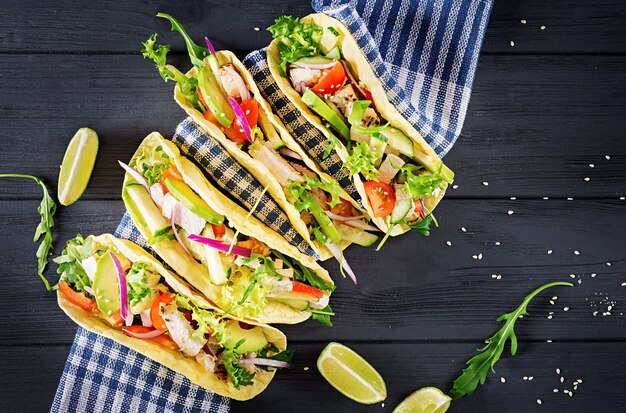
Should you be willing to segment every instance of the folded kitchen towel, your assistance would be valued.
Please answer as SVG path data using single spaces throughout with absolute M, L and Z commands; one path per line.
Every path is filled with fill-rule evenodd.
M 382 81 L 390 100 L 424 137 L 440 156 L 444 156 L 453 145 L 460 132 L 466 111 L 480 48 L 493 0 L 312 0 L 312 6 L 316 11 L 328 14 L 344 22 L 357 40 L 368 60 Z M 198 412 L 227 413 L 230 408 L 230 399 L 219 396 L 195 385 L 186 378 L 127 348 L 79 327 L 52 406 L 51 412 Z M 323 153 L 324 142 L 295 112 L 288 110 L 289 104 L 269 75 L 264 50 L 259 50 L 248 55 L 244 62 L 251 71 L 265 96 L 294 135 L 309 134 L 310 141 L 302 144 L 312 156 Z M 115 234 L 145 245 L 129 216 L 125 214 Z M 344 178 L 337 160 L 329 159 L 321 165 L 340 182 Z M 187 119 L 178 126 L 178 132 L 192 130 Z

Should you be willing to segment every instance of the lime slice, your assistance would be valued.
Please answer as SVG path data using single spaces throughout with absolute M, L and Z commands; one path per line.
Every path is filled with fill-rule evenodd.
M 67 206 L 78 200 L 84 191 L 89 181 L 95 161 L 98 149 L 98 136 L 94 130 L 87 128 L 81 128 L 76 133 L 70 142 L 67 148 L 62 162 L 58 185 L 58 197 L 59 201 L 62 205 Z
M 319 356 L 317 363 L 318 369 L 322 375 L 333 387 L 346 396 L 360 403 L 367 404 L 371 404 L 383 401 L 387 395 L 385 382 L 378 372 L 364 359 L 351 349 L 339 343 L 331 342 L 326 347 Z
M 393 411 L 393 413 L 443 413 L 447 411 L 450 405 L 451 398 L 438 389 L 433 387 L 425 387 L 414 392 L 399 404 Z

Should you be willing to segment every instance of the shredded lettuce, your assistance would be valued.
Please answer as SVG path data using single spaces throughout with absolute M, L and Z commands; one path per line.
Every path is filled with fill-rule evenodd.
M 59 265 L 57 271 L 58 274 L 64 274 L 65 280 L 75 291 L 84 292 L 85 286 L 90 287 L 92 283 L 82 265 L 82 261 L 90 256 L 92 252 L 93 244 L 92 238 L 84 239 L 81 234 L 77 234 L 76 237 L 68 241 L 60 256 L 52 260 Z
M 128 288 L 128 295 L 130 306 L 135 307 L 147 298 L 153 295 L 152 292 L 151 287 L 155 287 L 161 277 L 157 273 L 152 272 L 147 263 L 139 261 L 135 261 L 132 265 L 129 271 L 126 275 L 126 280 Z
M 273 38 L 279 40 L 278 46 L 281 59 L 279 65 L 282 72 L 286 74 L 286 68 L 288 63 L 296 61 L 302 58 L 314 56 L 322 54 L 319 46 L 323 33 L 323 29 L 318 26 L 301 22 L 300 19 L 292 16 L 283 16 L 276 19 L 274 24 L 268 28 Z
M 328 205 L 332 207 L 341 203 L 341 198 L 339 194 L 341 189 L 338 183 L 334 181 L 326 183 L 317 178 L 313 178 L 303 175 L 304 180 L 302 182 L 292 181 L 288 189 L 291 196 L 296 200 L 294 205 L 298 210 L 300 212 L 304 210 L 308 210 L 310 206 L 310 202 L 316 202 L 315 200 L 311 201 L 307 199 L 310 197 L 303 197 L 304 193 L 316 188 L 321 189 L 331 196 L 327 201 Z
M 160 181 L 163 171 L 169 167 L 171 162 L 170 157 L 165 152 L 161 146 L 158 146 L 147 154 L 145 149 L 137 156 L 132 159 L 129 165 L 139 171 L 148 182 L 149 186 L 151 186 Z
M 351 154 L 344 164 L 345 167 L 349 170 L 351 175 L 361 174 L 368 180 L 376 180 L 378 175 L 378 171 L 375 166 L 375 164 L 377 157 L 376 153 L 371 149 L 367 143 L 363 142 L 359 142 L 353 149 Z
M 238 389 L 242 386 L 252 385 L 255 373 L 242 366 L 236 354 L 232 350 L 227 350 L 222 353 L 222 361 L 228 374 L 232 381 L 235 388 Z
M 404 189 L 411 198 L 417 200 L 421 198 L 426 198 L 433 194 L 438 189 L 443 189 L 443 177 L 441 176 L 442 166 L 441 162 L 434 174 L 417 174 L 414 172 L 419 172 L 422 168 L 412 164 L 408 164 L 400 168 L 400 172 L 405 176 L 406 180 L 404 187 Z

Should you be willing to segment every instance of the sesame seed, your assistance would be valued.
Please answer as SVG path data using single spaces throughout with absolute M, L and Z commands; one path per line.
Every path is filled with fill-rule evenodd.
M 503 377 L 500 378 L 501 383 L 505 383 L 506 381 L 507 380 Z
M 556 374 L 560 374 L 560 372 L 561 372 L 559 368 L 556 368 L 555 372 L 556 370 Z
M 250 109 L 246 110 L 245 115 L 249 115 L 250 114 L 250 110 L 248 110 Z
M 497 278 L 497 280 L 500 280 L 502 277 L 502 275 L 498 275 Z
M 612 159 L 611 158 L 609 155 L 605 155 L 605 159 L 608 160 Z
M 595 278 L 597 274 L 596 273 L 592 273 L 591 276 L 593 278 Z
M 501 245 L 502 244 L 498 241 L 496 241 L 495 244 L 497 246 Z
M 567 199 L 568 201 L 572 201 L 574 199 L 572 197 L 568 197 Z
M 540 28 L 542 31 L 546 29 L 546 28 L 547 27 L 542 25 Z
M 487 186 L 490 184 L 486 181 L 482 182 L 483 186 Z
M 577 250 L 575 250 L 574 253 L 576 255 L 580 255 L 580 252 Z
M 510 41 L 510 46 L 513 47 L 514 47 L 515 44 L 514 41 Z
M 611 312 L 609 311 L 611 311 L 613 307 L 610 305 L 607 307 L 607 311 Z
M 556 300 L 559 298 L 557 296 L 553 296 L 552 299 L 552 300 Z
M 552 300 L 551 300 L 548 302 L 552 305 L 554 305 L 554 301 Z
M 558 393 L 559 390 L 555 388 L 554 390 L 553 388 L 553 393 Z
M 610 262 L 606 262 L 607 267 L 608 266 L 611 266 L 612 264 Z
M 309 369 L 309 367 L 304 367 L 303 369 L 304 371 L 308 371 Z
M 258 27 L 254 27 L 255 32 L 256 31 L 260 31 L 260 28 Z
M 325 92 L 325 90 L 323 89 L 319 89 L 320 92 Z
M 549 340 L 546 340 L 547 343 L 551 343 L 554 341 L 547 339 Z
M 446 241 L 446 243 L 448 246 L 452 246 L 452 245 L 451 241 Z
M 582 284 L 582 279 L 578 279 L 577 282 L 579 285 Z
M 522 23 L 520 24 L 526 24 L 527 22 L 527 21 L 523 19 L 519 21 Z
M 534 378 L 534 376 L 529 376 L 528 379 L 530 381 L 532 381 Z
M 623 196 L 619 198 L 619 200 L 623 200 L 622 201 L 626 199 L 626 197 Z
M 625 282 L 621 284 L 621 287 L 626 287 L 626 282 Z
M 592 163 L 590 164 L 589 165 L 590 168 L 594 168 L 596 166 Z
M 564 306 L 563 311 L 567 312 L 569 309 L 569 307 L 565 307 Z
M 515 200 L 518 198 L 514 197 L 510 197 L 510 200 Z
M 560 377 L 560 382 L 563 383 L 564 383 L 564 377 Z
M 599 311 L 594 311 L 593 314 L 593 316 L 597 316 L 598 312 Z
M 497 274 L 493 274 L 490 276 L 494 279 L 498 278 L 497 277 Z
M 553 318 L 553 317 L 554 316 L 551 315 L 547 316 L 547 320 L 548 318 L 549 320 Z
M 510 210 L 507 212 L 509 216 L 510 215 L 511 215 L 515 212 L 512 210 Z
M 576 275 L 574 274 L 570 274 L 569 277 L 572 278 L 576 278 Z
M 459 186 L 455 184 L 455 185 L 452 186 L 452 189 L 457 189 Z
M 466 228 L 465 227 L 461 227 L 461 231 L 463 232 L 467 232 Z
M 478 258 L 480 261 L 482 259 L 483 255 L 482 253 L 479 253 Z
M 543 197 L 543 200 L 547 200 L 550 198 L 546 197 Z
M 242 133 L 245 131 L 243 129 L 239 129 L 239 132 Z
M 569 398 L 570 397 L 574 396 L 573 395 L 572 391 L 568 391 Z
M 383 402 L 381 405 L 381 407 L 385 408 L 383 407 L 385 407 L 385 403 Z
M 478 258 L 477 255 L 473 255 L 472 257 L 473 259 L 477 259 Z
M 524 380 L 528 380 L 528 377 L 524 376 L 523 379 Z
M 581 384 L 583 383 L 583 380 L 581 379 L 577 379 L 577 382 Z
M 541 405 L 542 403 L 541 399 L 537 399 L 536 403 L 537 401 L 537 404 Z
M 590 178 L 589 177 L 585 177 L 584 180 L 584 181 L 588 181 L 586 182 L 590 181 Z
M 549 255 L 551 255 L 553 251 L 554 250 L 548 250 L 547 253 Z

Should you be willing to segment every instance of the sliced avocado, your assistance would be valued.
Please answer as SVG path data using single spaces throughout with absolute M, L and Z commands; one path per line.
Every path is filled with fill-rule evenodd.
M 260 326 L 255 326 L 249 329 L 242 329 L 237 320 L 229 320 L 227 323 L 227 328 L 228 336 L 224 343 L 224 347 L 231 349 L 237 354 L 245 354 L 258 351 L 265 347 L 268 343 L 267 339 Z
M 308 211 L 312 214 L 315 219 L 320 226 L 322 231 L 324 232 L 333 243 L 338 244 L 341 242 L 342 238 L 333 223 L 331 219 L 326 215 L 322 206 L 317 203 L 313 198 L 310 193 L 305 191 L 301 196 L 303 202 L 309 205 Z
M 336 129 L 345 140 L 348 140 L 350 135 L 350 131 L 348 127 L 330 107 L 310 89 L 307 89 L 302 96 L 303 102 L 327 121 Z
M 388 126 L 379 132 L 372 135 L 377 139 L 385 141 L 388 145 L 396 150 L 412 159 L 413 159 L 414 155 L 414 146 L 413 141 L 400 130 L 392 126 Z
M 323 30 L 323 33 L 319 43 L 320 48 L 323 53 L 327 54 L 333 49 L 338 47 L 339 39 L 339 33 L 334 28 L 329 26 Z
M 200 89 L 205 102 L 207 104 L 208 108 L 218 121 L 225 127 L 230 127 L 235 117 L 234 112 L 228 101 L 222 92 L 221 87 L 211 68 L 207 66 L 199 68 L 198 79 L 198 86 Z
M 343 240 L 347 241 L 366 247 L 372 246 L 378 239 L 379 237 L 376 235 L 369 233 L 364 230 L 352 227 L 347 225 L 342 224 L 336 226 L 336 228 Z
M 322 56 L 312 56 L 310 57 L 303 57 L 296 61 L 297 63 L 310 64 L 324 64 L 331 63 L 333 59 Z
M 277 151 L 285 146 L 285 145 L 278 133 L 268 118 L 266 113 L 261 109 L 258 114 L 259 114 L 259 123 L 262 130 L 274 149 Z
M 382 161 L 385 150 L 387 146 L 387 143 L 383 141 L 378 139 L 372 138 L 369 143 L 369 145 L 372 150 L 376 155 L 377 157 L 375 163 L 375 168 L 379 168 Z
M 337 60 L 340 60 L 341 58 L 341 52 L 339 48 L 339 46 L 336 46 L 326 54 L 326 57 L 329 58 Z
M 170 223 L 164 218 L 159 209 L 143 186 L 139 184 L 129 184 L 124 188 L 122 196 L 133 221 L 140 226 L 145 226 L 153 234 L 170 226 Z
M 119 285 L 115 263 L 107 250 L 101 257 L 97 264 L 92 287 L 94 291 L 97 305 L 99 310 L 106 315 L 109 316 L 120 310 L 120 300 Z
M 295 298 L 291 299 L 287 298 L 271 298 L 272 300 L 288 306 L 296 310 L 300 311 L 304 311 L 308 310 L 310 305 L 310 301 L 306 299 Z
M 208 222 L 213 224 L 220 225 L 224 222 L 224 217 L 216 212 L 201 198 L 193 191 L 189 185 L 182 181 L 168 178 L 164 178 L 165 185 L 171 194 L 187 208 L 192 212 L 204 219 Z

